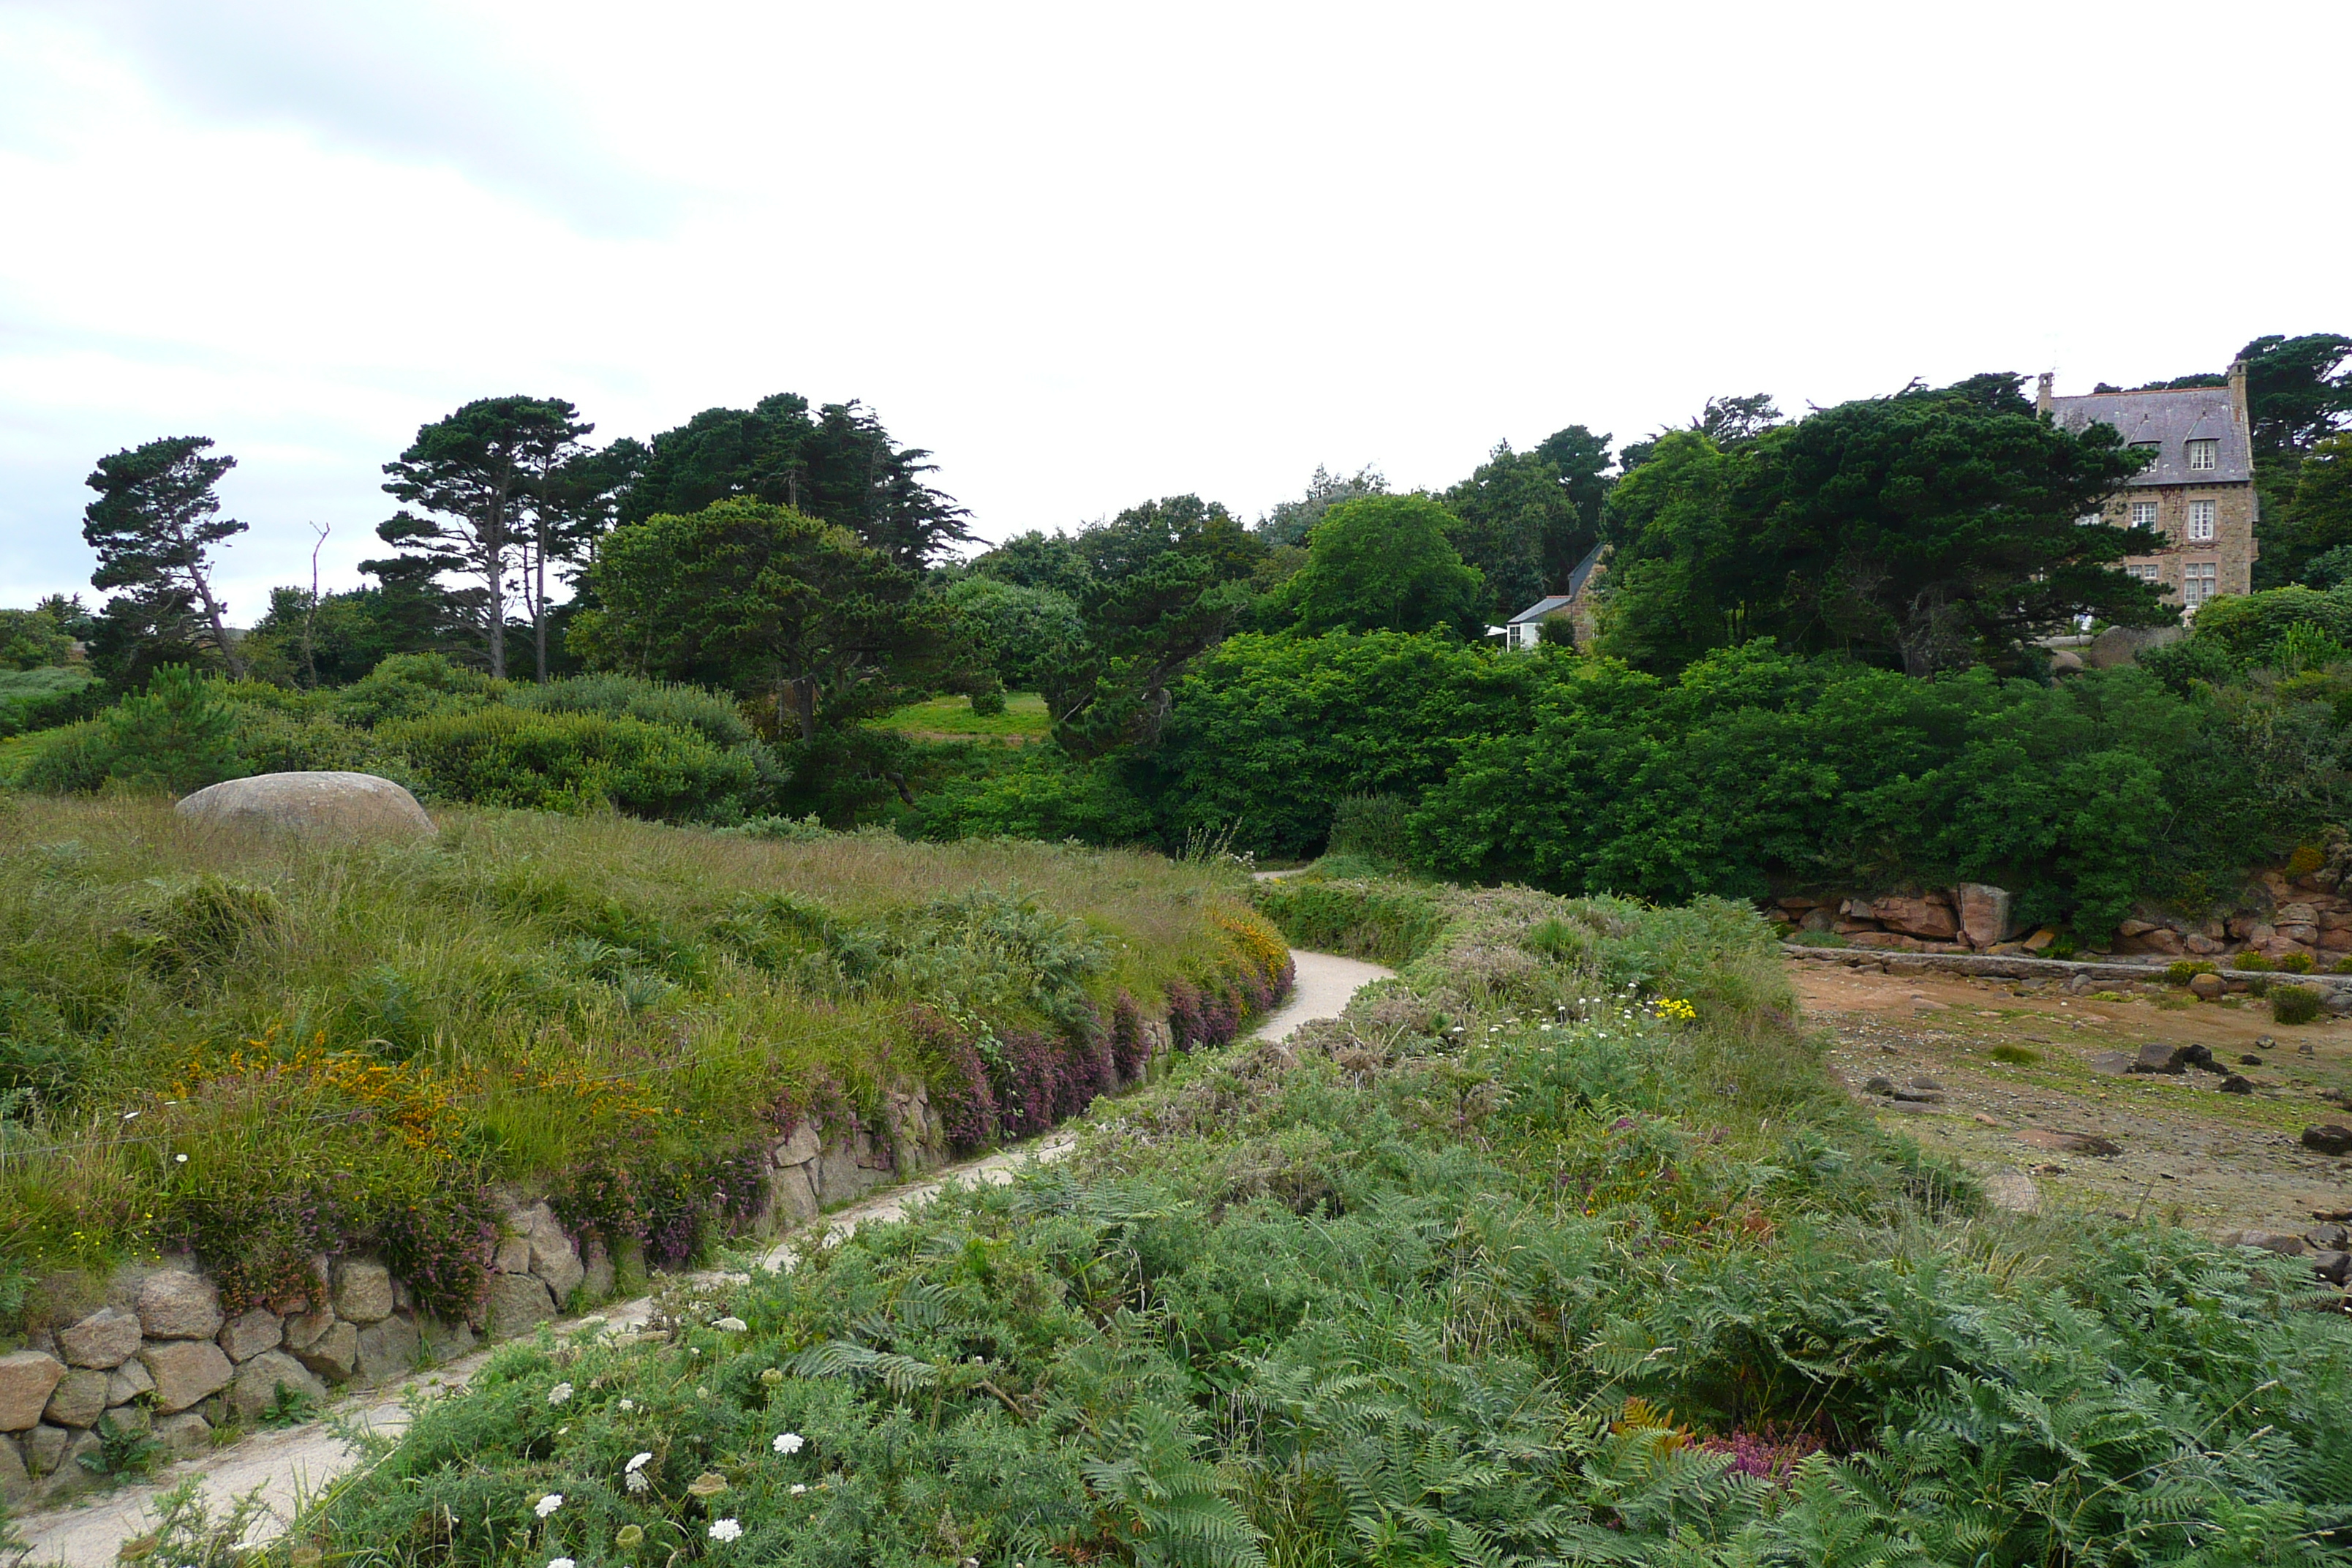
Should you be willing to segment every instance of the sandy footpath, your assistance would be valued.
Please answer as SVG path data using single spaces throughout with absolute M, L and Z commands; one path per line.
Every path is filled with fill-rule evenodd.
M 74 1503 L 19 1515 L 16 1524 L 31 1549 L 23 1561 L 33 1564 L 63 1563 L 72 1568 L 109 1568 L 121 1545 L 149 1529 L 158 1496 L 194 1477 L 217 1515 L 239 1497 L 258 1489 L 268 1515 L 256 1540 L 275 1534 L 310 1498 L 352 1468 L 359 1456 L 323 1421 L 288 1430 L 257 1432 L 206 1456 L 172 1465 L 147 1480 L 87 1495 Z M 951 1184 L 1002 1184 L 1029 1163 L 1055 1160 L 1076 1142 L 1071 1131 L 1057 1131 L 1032 1142 L 950 1167 L 937 1177 L 878 1193 L 826 1216 L 826 1228 L 846 1235 L 864 1220 L 892 1221 Z M 1290 1000 L 1259 1026 L 1258 1037 L 1278 1039 L 1310 1019 L 1336 1016 L 1357 989 L 1392 972 L 1358 960 L 1294 950 L 1296 985 Z M 485 1350 L 402 1382 L 345 1397 L 329 1414 L 360 1432 L 396 1435 L 408 1425 L 410 1402 L 463 1385 L 492 1352 Z M 560 1334 L 602 1324 L 616 1331 L 642 1324 L 652 1311 L 652 1298 L 641 1297 L 553 1325 Z M 765 1265 L 778 1268 L 797 1237 L 766 1255 Z

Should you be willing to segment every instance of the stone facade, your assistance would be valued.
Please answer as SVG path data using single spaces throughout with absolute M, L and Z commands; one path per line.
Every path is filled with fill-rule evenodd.
M 2254 486 L 2244 365 L 2233 363 L 2224 386 L 2056 396 L 2051 374 L 2041 376 L 2036 407 L 2063 426 L 2078 431 L 2098 423 L 2115 426 L 2128 444 L 2148 450 L 2155 460 L 2105 505 L 2103 517 L 2111 525 L 2148 521 L 2166 541 L 2160 552 L 2127 558 L 2125 570 L 2161 584 L 2188 616 L 2207 597 L 2251 592 L 2252 564 L 2258 555 L 2259 506 Z

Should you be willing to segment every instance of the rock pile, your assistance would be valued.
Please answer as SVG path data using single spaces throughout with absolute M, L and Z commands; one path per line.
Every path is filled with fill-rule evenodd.
M 2325 1284 L 2338 1287 L 2352 1286 L 2352 1231 L 2340 1218 L 2325 1217 L 2301 1233 L 2245 1229 L 2224 1232 L 2216 1238 L 2221 1245 L 2257 1248 L 2291 1258 L 2309 1258 L 2315 1277 Z M 2352 1295 L 2347 1295 L 2347 1310 L 2352 1310 Z
M 2249 889 L 2249 907 L 2227 917 L 2189 920 L 2148 909 L 2117 925 L 2113 949 L 2116 954 L 2162 958 L 2210 958 L 2220 963 L 2231 955 L 2257 952 L 2275 962 L 2300 955 L 2323 967 L 2352 952 L 2352 898 L 2337 890 L 2344 881 L 2330 866 L 2294 881 L 2279 871 L 2266 871 Z M 2011 893 L 1989 885 L 1967 885 L 1881 897 L 1816 898 L 1795 896 L 1775 899 L 1768 910 L 1806 931 L 1839 934 L 1853 947 L 1929 952 L 2041 953 L 2055 941 L 2056 931 L 2046 928 L 2021 937 L 2013 923 Z

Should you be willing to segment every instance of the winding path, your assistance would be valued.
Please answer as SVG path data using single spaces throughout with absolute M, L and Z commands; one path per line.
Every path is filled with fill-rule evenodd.
M 83 1568 L 111 1568 L 121 1545 L 152 1526 L 153 1500 L 173 1487 L 195 1477 L 217 1516 L 238 1497 L 258 1489 L 268 1513 L 252 1539 L 272 1537 L 313 1497 L 356 1463 L 357 1453 L 326 1421 L 281 1431 L 258 1432 L 204 1458 L 175 1463 L 145 1481 L 89 1495 L 78 1501 L 23 1514 L 15 1522 L 29 1548 L 23 1563 Z M 953 1183 L 1003 1184 L 1026 1164 L 1053 1161 L 1075 1145 L 1075 1134 L 1064 1129 L 1014 1148 L 949 1167 L 937 1177 L 877 1194 L 839 1210 L 826 1221 L 828 1230 L 846 1235 L 865 1220 L 889 1221 Z M 1262 1023 L 1253 1037 L 1280 1039 L 1310 1019 L 1337 1016 L 1358 988 L 1393 973 L 1378 965 L 1334 955 L 1292 950 L 1297 970 L 1291 999 Z M 435 1370 L 339 1400 L 328 1414 L 356 1431 L 395 1436 L 409 1424 L 411 1399 L 462 1386 L 491 1352 L 482 1351 Z M 643 1324 L 652 1310 L 652 1298 L 643 1297 L 553 1325 L 562 1333 L 601 1323 L 615 1332 Z M 769 1268 L 789 1267 L 789 1240 L 762 1258 Z

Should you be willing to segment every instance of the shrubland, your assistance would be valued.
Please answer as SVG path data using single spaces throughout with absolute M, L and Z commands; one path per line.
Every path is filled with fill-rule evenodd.
M 278 1293 L 314 1254 L 382 1245 L 404 1279 L 443 1280 L 445 1313 L 481 1276 L 487 1187 L 502 1182 L 550 1191 L 567 1224 L 674 1266 L 746 1217 L 764 1146 L 804 1121 L 877 1120 L 893 1088 L 925 1083 L 958 1151 L 1034 1132 L 1139 1070 L 1140 1020 L 1168 1015 L 1183 1047 L 1223 1041 L 1287 982 L 1283 944 L 1244 904 L 1236 873 L 1138 854 L 1018 844 L 915 845 L 887 834 L 835 835 L 812 824 L 760 823 L 729 833 L 662 826 L 616 816 L 442 808 L 436 841 L 322 847 L 199 828 L 152 799 L 120 795 L 92 800 L 0 796 L 0 1261 L 19 1273 L 186 1247 L 211 1268 L 232 1300 Z
M 1164 1084 L 1097 1110 L 1067 1161 L 799 1249 L 793 1268 L 677 1291 L 670 1332 L 632 1343 L 550 1338 L 501 1350 L 465 1391 L 425 1405 L 407 1435 L 298 1523 L 286 1554 L 352 1563 L 1223 1563 L 2098 1564 L 2344 1562 L 2352 1518 L 2352 1334 L 2342 1319 L 2299 1311 L 2294 1266 L 2162 1226 L 2034 1220 L 1988 1210 L 1970 1182 L 1858 1117 L 1803 1034 L 1765 926 L 1743 908 L 1704 898 L 1681 910 L 1516 890 L 1476 892 L 1310 879 L 1265 890 L 1266 910 L 1294 932 L 1396 955 L 1402 975 L 1286 1041 L 1193 1055 Z

